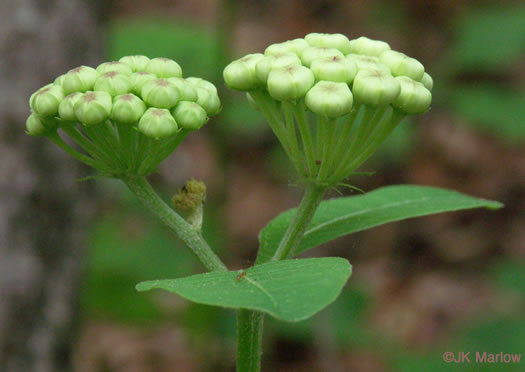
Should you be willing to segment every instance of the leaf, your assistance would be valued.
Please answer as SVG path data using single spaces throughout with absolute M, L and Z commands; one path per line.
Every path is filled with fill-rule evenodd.
M 309 227 L 306 231 L 296 254 L 342 236 L 367 229 L 387 223 L 415 217 L 444 212 L 483 207 L 491 209 L 497 209 L 502 207 L 501 203 L 469 196 L 453 191 L 431 187 L 411 185 L 387 186 L 362 195 L 360 195 L 323 201 L 315 214 Z M 260 248 L 256 263 L 264 263 L 271 259 L 295 212 L 294 208 L 283 213 L 270 222 L 259 234 Z
M 329 257 L 278 261 L 252 267 L 244 271 L 211 272 L 178 279 L 158 280 L 139 283 L 135 288 L 139 291 L 148 291 L 152 289 L 163 289 L 197 303 L 236 309 L 249 309 L 265 312 L 279 319 L 287 321 L 300 321 L 312 316 L 332 302 L 337 298 L 351 273 L 351 267 L 346 259 Z

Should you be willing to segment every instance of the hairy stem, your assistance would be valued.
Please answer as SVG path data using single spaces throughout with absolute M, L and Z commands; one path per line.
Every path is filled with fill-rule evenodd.
M 262 342 L 264 315 L 263 313 L 251 310 L 241 309 L 238 313 L 237 319 L 238 323 L 237 330 L 238 343 L 237 356 L 237 372 L 259 372 L 261 368 Z

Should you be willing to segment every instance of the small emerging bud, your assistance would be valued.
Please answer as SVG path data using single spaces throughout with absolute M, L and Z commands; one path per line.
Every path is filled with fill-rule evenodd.
M 185 80 L 186 79 L 175 77 L 166 79 L 171 83 L 175 85 L 179 91 L 180 95 L 180 101 L 190 101 L 194 102 L 197 101 L 198 97 L 197 91 L 195 87 L 190 83 Z
M 413 58 L 409 57 L 402 53 L 397 51 L 389 50 L 381 54 L 380 59 L 381 62 L 389 67 L 393 76 L 407 76 L 414 80 L 420 81 L 423 77 L 424 73 L 424 66 L 420 62 Z
M 31 96 L 30 101 L 30 105 L 31 109 L 41 117 L 45 117 L 56 116 L 58 113 L 58 109 L 60 102 L 64 99 L 64 95 L 62 87 L 54 84 L 50 84 L 40 89 Z
M 74 108 L 75 104 L 82 95 L 82 93 L 78 92 L 74 92 L 65 97 L 62 101 L 59 106 L 58 112 L 59 116 L 62 120 L 69 121 L 77 121 L 77 119 Z
M 399 94 L 400 90 L 400 85 L 398 81 L 388 73 L 377 70 L 360 70 L 357 74 L 354 80 L 352 92 L 358 102 L 373 105 L 384 105 L 392 103 Z
M 315 80 L 313 73 L 310 69 L 300 65 L 290 65 L 279 69 L 275 69 L 270 72 L 268 79 L 268 93 L 274 98 L 281 101 L 292 100 L 302 98 L 313 85 Z
M 198 98 L 196 103 L 200 105 L 206 112 L 208 116 L 212 116 L 220 112 L 221 108 L 221 103 L 219 98 L 217 94 L 212 92 L 213 91 L 201 87 L 197 87 Z
M 111 113 L 111 118 L 117 122 L 125 124 L 132 124 L 139 121 L 146 109 L 146 106 L 142 100 L 136 96 L 130 93 L 117 96 L 113 99 L 113 105 Z
M 130 66 L 124 63 L 116 61 L 112 61 L 114 62 L 106 62 L 99 65 L 96 69 L 96 71 L 100 74 L 106 74 L 104 73 L 115 71 L 126 75 L 130 75 L 132 72 L 132 70 Z
M 177 105 L 172 111 L 173 116 L 180 127 L 190 130 L 198 130 L 206 123 L 207 119 L 207 114 L 205 110 L 198 104 L 194 102 L 184 101 L 180 101 Z
M 131 92 L 136 95 L 141 95 L 142 87 L 149 81 L 157 79 L 157 77 L 153 74 L 152 74 L 148 72 L 140 71 L 134 73 L 130 75 L 130 80 L 132 87 Z
M 76 117 L 81 123 L 87 126 L 95 125 L 103 122 L 109 118 L 112 108 L 112 97 L 106 92 L 98 91 L 96 92 L 86 92 L 75 102 L 74 107 Z
M 93 89 L 95 82 L 99 76 L 99 73 L 94 69 L 90 67 L 86 66 L 80 66 L 69 71 L 63 76 L 61 84 L 65 95 L 76 92 L 85 92 Z
M 302 62 L 304 66 L 310 67 L 311 63 L 316 59 L 326 58 L 333 57 L 338 57 L 343 58 L 344 56 L 338 49 L 332 48 L 313 47 L 309 47 L 304 49 L 300 56 Z
M 245 91 L 253 89 L 257 87 L 258 83 L 256 72 L 256 64 L 265 57 L 261 54 L 257 53 L 255 54 L 249 54 L 242 58 L 232 62 L 223 70 L 223 77 L 227 85 L 231 88 L 237 90 Z
M 357 67 L 355 63 L 349 59 L 338 57 L 329 57 L 314 60 L 310 67 L 317 80 L 322 80 L 338 82 L 343 82 L 349 84 L 352 82 L 357 72 Z
M 153 108 L 149 108 L 140 119 L 138 126 L 139 131 L 145 135 L 152 138 L 159 139 L 170 137 L 177 132 L 177 123 L 173 117 L 167 109 Z
M 146 66 L 144 71 L 152 73 L 156 75 L 161 78 L 178 77 L 182 77 L 182 70 L 179 64 L 173 60 L 166 58 L 154 58 L 149 61 Z
M 397 109 L 407 114 L 421 114 L 429 109 L 432 98 L 432 96 L 429 90 L 421 83 L 405 76 L 400 76 L 395 79 L 400 83 L 401 89 L 400 93 L 392 104 Z
M 350 53 L 350 41 L 345 35 L 339 34 L 314 33 L 310 33 L 303 38 L 307 41 L 310 46 L 326 48 L 334 48 L 338 50 L 345 55 Z
M 131 92 L 132 84 L 129 75 L 122 74 L 116 71 L 111 71 L 103 74 L 97 79 L 94 85 L 94 91 L 104 91 L 108 93 L 113 96 L 125 94 Z
M 305 99 L 306 106 L 313 112 L 318 115 L 331 118 L 334 118 L 342 116 L 350 112 L 353 104 L 353 96 L 347 84 L 339 82 L 325 81 L 319 81 L 307 92 Z
M 141 93 L 142 98 L 147 105 L 159 108 L 164 108 L 169 109 L 173 107 L 177 104 L 180 95 L 178 90 L 176 86 L 165 79 L 157 79 L 146 82 L 143 87 Z
M 195 77 L 189 77 L 184 80 L 189 83 L 196 88 L 200 87 L 210 91 L 211 92 L 215 94 L 218 94 L 217 87 L 216 89 L 215 85 L 208 81 L 201 78 Z
M 192 179 L 187 181 L 184 187 L 179 190 L 178 194 L 173 196 L 172 201 L 176 210 L 182 212 L 188 212 L 193 210 L 203 205 L 203 203 L 206 197 L 206 188 L 205 183 Z
M 363 55 L 374 56 L 378 57 L 384 52 L 391 49 L 388 43 L 383 41 L 375 40 L 363 36 L 356 39 L 350 41 L 350 53 L 353 53 Z
M 425 72 L 421 80 L 421 83 L 430 91 L 432 91 L 433 85 L 433 80 L 431 76 L 427 73 Z
M 131 67 L 132 72 L 144 71 L 146 67 L 146 66 L 150 60 L 148 57 L 141 55 L 135 55 L 131 56 L 125 56 L 123 57 L 118 61 L 124 63 Z
M 275 54 L 277 55 L 266 56 L 258 61 L 255 67 L 257 78 L 260 82 L 266 84 L 269 74 L 272 69 L 284 67 L 288 65 L 294 64 L 301 65 L 301 61 L 296 54 Z
M 368 56 L 356 54 L 349 54 L 344 58 L 355 63 L 357 67 L 358 71 L 365 70 L 378 70 L 383 71 L 387 73 L 391 73 L 389 67 L 379 62 L 379 58 L 372 56 Z
M 49 134 L 49 129 L 44 125 L 41 119 L 34 113 L 32 113 L 28 118 L 26 121 L 26 125 L 27 133 L 28 134 L 32 136 L 45 136 L 48 132 Z

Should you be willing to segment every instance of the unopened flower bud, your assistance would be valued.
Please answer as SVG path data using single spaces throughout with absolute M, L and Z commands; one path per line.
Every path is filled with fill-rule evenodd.
M 421 83 L 430 91 L 432 91 L 433 85 L 433 80 L 431 76 L 427 73 L 425 72 L 421 80 Z
M 153 74 L 152 74 L 148 72 L 140 71 L 134 73 L 130 75 L 130 80 L 132 88 L 131 87 L 131 92 L 136 95 L 141 95 L 142 87 L 149 81 L 157 79 L 157 77 Z
M 301 61 L 296 54 L 275 54 L 277 55 L 266 56 L 257 62 L 255 68 L 257 77 L 260 82 L 266 85 L 267 79 L 269 74 L 272 69 L 284 67 L 288 65 L 293 64 L 301 65 Z
M 339 57 L 329 57 L 314 60 L 310 67 L 316 78 L 316 80 L 322 80 L 338 82 L 343 82 L 349 84 L 352 82 L 357 72 L 357 65 L 351 60 Z
M 171 83 L 175 85 L 179 91 L 180 95 L 180 101 L 190 101 L 194 102 L 197 101 L 198 97 L 197 91 L 195 87 L 190 83 L 185 80 L 186 79 L 175 77 L 166 79 Z
M 76 117 L 81 123 L 87 126 L 95 125 L 103 122 L 109 118 L 112 108 L 112 96 L 106 92 L 100 91 L 96 92 L 86 92 L 75 102 L 74 107 Z
M 199 129 L 206 123 L 207 119 L 207 114 L 205 110 L 198 104 L 194 102 L 184 101 L 180 101 L 177 105 L 171 112 L 177 123 L 181 127 L 190 130 L 195 130 Z
M 74 108 L 75 104 L 82 95 L 83 94 L 79 92 L 75 92 L 70 94 L 63 99 L 59 105 L 58 114 L 61 119 L 67 121 L 76 121 L 77 119 Z
M 297 53 L 297 50 L 294 44 L 293 44 L 288 41 L 285 42 L 272 44 L 267 47 L 264 52 L 265 57 L 266 56 L 271 56 L 287 54 L 293 54 Z
M 333 48 L 338 49 L 341 53 L 346 54 L 350 53 L 350 41 L 345 35 L 339 34 L 315 33 L 311 33 L 305 36 L 305 41 L 307 41 L 310 46 L 326 48 Z
M 63 76 L 61 84 L 65 95 L 76 92 L 85 92 L 93 89 L 95 82 L 99 76 L 99 73 L 94 69 L 90 67 L 86 66 L 80 66 L 69 71 Z
M 221 103 L 219 98 L 217 94 L 208 89 L 200 87 L 197 87 L 198 98 L 196 103 L 200 105 L 206 112 L 208 116 L 212 116 L 218 113 L 221 109 Z
M 182 70 L 179 64 L 173 60 L 166 58 L 154 58 L 149 61 L 146 66 L 144 71 L 146 71 L 154 74 L 161 78 L 178 77 L 182 77 Z
M 353 96 L 347 84 L 341 82 L 323 81 L 319 81 L 309 90 L 305 97 L 306 106 L 313 112 L 318 115 L 331 118 L 334 118 L 342 116 L 350 112 L 353 104 Z
M 95 81 L 94 88 L 93 90 L 98 91 L 104 91 L 108 93 L 113 96 L 125 94 L 130 92 L 132 87 L 131 78 L 127 75 L 123 74 L 116 71 L 111 71 L 103 74 Z
M 132 72 L 132 70 L 130 66 L 124 63 L 117 61 L 114 61 L 110 62 L 105 62 L 99 65 L 96 69 L 96 71 L 100 74 L 106 74 L 104 73 L 115 71 L 126 75 L 130 75 Z
M 374 40 L 363 36 L 356 39 L 350 41 L 350 53 L 353 53 L 363 55 L 374 56 L 378 57 L 384 52 L 391 49 L 388 43 L 378 40 Z
M 134 72 L 143 71 L 145 70 L 146 66 L 150 60 L 148 57 L 141 55 L 135 55 L 131 56 L 127 56 L 123 57 L 118 61 L 124 63 L 130 66 L 132 71 Z
M 216 89 L 215 85 L 208 81 L 201 78 L 195 77 L 189 77 L 184 80 L 189 83 L 196 88 L 200 87 L 210 91 L 211 92 L 215 94 L 218 94 L 217 87 Z
M 392 104 L 395 108 L 407 114 L 421 114 L 429 109 L 432 98 L 431 92 L 421 83 L 405 76 L 400 76 L 395 79 L 400 83 L 401 89 L 399 94 Z
M 62 86 L 62 83 L 66 74 L 63 74 L 59 76 L 54 80 L 53 84 L 55 85 Z
M 232 62 L 223 70 L 223 77 L 227 85 L 232 89 L 244 91 L 253 89 L 258 87 L 258 82 L 255 65 L 265 56 L 259 53 L 254 54 L 249 54 L 242 58 Z
M 400 91 L 400 85 L 398 81 L 388 73 L 377 70 L 362 70 L 357 73 L 353 83 L 353 94 L 357 102 L 373 105 L 384 105 L 392 103 L 398 95 Z
M 403 53 L 391 50 L 389 50 L 382 53 L 380 57 L 381 62 L 389 67 L 393 76 L 407 76 L 414 80 L 419 81 L 423 78 L 424 72 L 424 66 L 420 62 L 413 58 L 407 56 Z
M 159 139 L 170 137 L 177 132 L 177 123 L 173 117 L 167 109 L 155 108 L 149 108 L 143 115 L 140 120 L 138 126 L 139 131 L 145 135 L 152 138 Z
M 49 129 L 44 125 L 41 118 L 37 116 L 34 112 L 27 118 L 26 123 L 27 134 L 33 136 L 44 136 L 49 133 Z
M 304 49 L 300 56 L 302 62 L 304 66 L 310 67 L 311 63 L 316 59 L 334 57 L 338 57 L 343 58 L 344 56 L 338 49 L 332 48 L 313 47 L 309 47 Z
M 302 52 L 305 49 L 309 47 L 309 45 L 307 41 L 305 39 L 301 38 L 298 38 L 285 42 L 293 46 L 294 50 L 295 53 L 299 56 Z
M 356 54 L 349 54 L 344 58 L 355 63 L 358 71 L 365 70 L 378 70 L 383 71 L 387 73 L 391 73 L 389 67 L 381 63 L 377 57 L 372 56 L 368 56 Z
M 143 87 L 141 93 L 142 98 L 147 105 L 159 108 L 164 108 L 169 109 L 173 107 L 177 104 L 180 95 L 178 90 L 176 86 L 165 79 L 157 79 L 146 82 Z
M 315 80 L 313 73 L 310 69 L 300 65 L 290 65 L 279 69 L 275 69 L 270 72 L 268 79 L 268 93 L 274 98 L 281 101 L 292 100 L 302 98 L 313 85 Z
M 31 109 L 41 117 L 45 117 L 56 116 L 58 113 L 58 109 L 60 102 L 64 99 L 64 95 L 62 87 L 54 84 L 50 84 L 40 89 L 31 96 L 30 101 L 30 105 Z
M 125 124 L 132 124 L 139 121 L 146 109 L 146 106 L 142 100 L 133 94 L 129 93 L 114 97 L 112 109 L 111 114 L 111 118 L 117 122 Z

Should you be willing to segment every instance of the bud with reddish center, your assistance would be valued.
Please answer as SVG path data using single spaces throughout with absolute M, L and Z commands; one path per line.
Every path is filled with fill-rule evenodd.
M 80 96 L 74 105 L 75 114 L 80 123 L 87 126 L 99 124 L 108 119 L 111 113 L 112 107 L 112 96 L 106 92 L 100 91 L 95 92 L 87 92 Z
M 167 109 L 153 108 L 149 108 L 142 116 L 138 125 L 138 130 L 148 137 L 156 139 L 161 139 L 169 137 L 175 134 L 178 128 L 176 121 Z
M 143 86 L 141 92 L 141 97 L 147 105 L 158 108 L 164 108 L 169 109 L 175 106 L 179 100 L 180 95 L 179 91 L 175 85 L 166 79 L 157 79 L 146 82 Z

